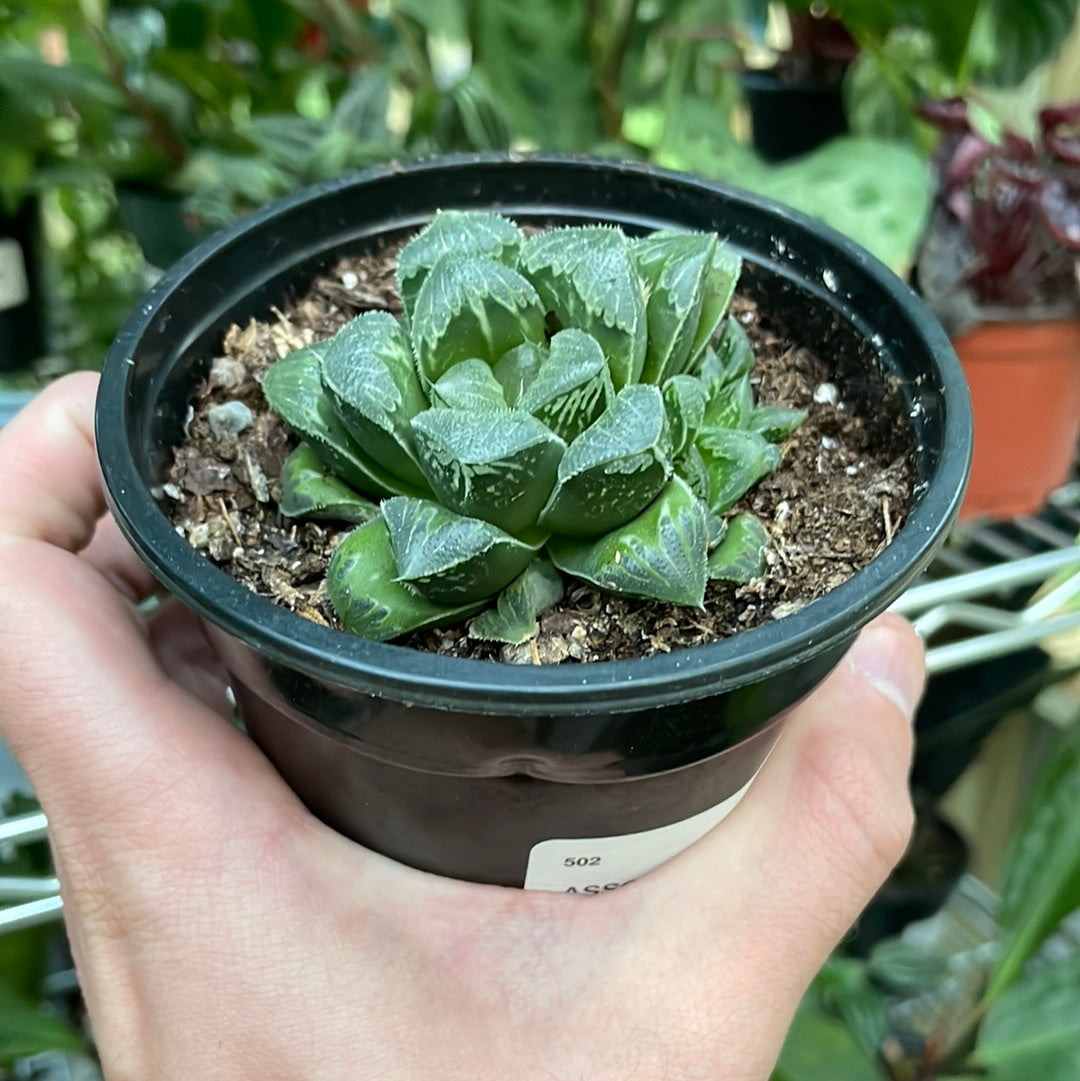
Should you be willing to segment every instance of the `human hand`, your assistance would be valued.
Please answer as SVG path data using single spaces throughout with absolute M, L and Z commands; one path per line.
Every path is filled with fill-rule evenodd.
M 531 1081 L 764 1081 L 804 988 L 902 853 L 912 825 L 906 781 L 911 749 L 910 717 L 923 683 L 921 648 L 907 623 L 889 615 L 874 622 L 819 690 L 793 711 L 777 747 L 740 806 L 721 826 L 670 863 L 616 892 L 596 897 L 526 892 L 441 879 L 394 863 L 346 840 L 312 818 L 251 743 L 223 719 L 225 682 L 191 620 L 168 606 L 148 625 L 132 604 L 156 588 L 105 512 L 91 434 L 95 377 L 79 374 L 52 385 L 0 434 L 0 729 L 31 778 L 47 814 L 71 942 L 106 1076 L 111 1081 L 299 1081 Z

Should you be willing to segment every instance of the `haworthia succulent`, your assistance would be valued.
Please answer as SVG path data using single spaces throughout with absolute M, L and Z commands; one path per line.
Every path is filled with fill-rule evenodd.
M 288 457 L 282 467 L 281 476 L 282 495 L 279 504 L 280 512 L 287 517 L 303 517 L 324 518 L 360 524 L 379 515 L 378 505 L 354 491 L 331 471 L 311 446 L 302 442 Z

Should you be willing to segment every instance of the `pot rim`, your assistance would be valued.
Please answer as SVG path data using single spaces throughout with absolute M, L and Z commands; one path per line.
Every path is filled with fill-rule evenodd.
M 946 334 L 910 287 L 853 241 L 815 219 L 751 193 L 659 167 L 565 155 L 484 153 L 447 155 L 406 164 L 392 163 L 307 188 L 277 201 L 201 243 L 164 274 L 132 312 L 106 356 L 98 397 L 95 428 L 108 500 L 123 533 L 162 582 L 197 613 L 261 653 L 312 675 L 358 691 L 413 704 L 486 713 L 564 715 L 581 712 L 583 704 L 601 702 L 606 713 L 636 710 L 723 693 L 767 677 L 852 638 L 857 629 L 887 608 L 929 561 L 959 509 L 971 453 L 971 411 L 963 376 Z M 430 654 L 399 645 L 371 641 L 317 625 L 258 596 L 200 554 L 178 535 L 146 485 L 126 434 L 125 416 L 135 407 L 129 389 L 134 353 L 166 300 L 185 286 L 206 258 L 259 232 L 295 209 L 337 191 L 397 177 L 493 167 L 526 174 L 532 165 L 558 171 L 601 170 L 769 211 L 782 224 L 830 248 L 835 259 L 871 279 L 901 310 L 934 359 L 931 381 L 947 399 L 941 457 L 892 543 L 866 566 L 829 593 L 791 614 L 716 642 L 653 657 L 559 666 L 520 666 Z M 547 203 L 538 209 L 557 214 L 559 206 Z

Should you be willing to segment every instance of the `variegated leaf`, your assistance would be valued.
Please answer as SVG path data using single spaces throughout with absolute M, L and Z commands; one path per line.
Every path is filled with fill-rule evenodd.
M 543 343 L 545 334 L 545 310 L 534 287 L 516 271 L 493 260 L 479 257 L 448 255 L 439 260 L 428 274 L 417 298 L 411 329 L 412 344 L 420 375 L 430 386 L 457 362 L 470 358 L 478 358 L 492 364 L 511 348 L 525 341 Z
M 476 412 L 436 407 L 418 415 L 412 424 L 420 460 L 433 492 L 442 504 L 456 513 L 489 521 L 514 535 L 534 525 L 554 486 L 559 465 L 567 446 L 538 419 L 520 410 Z
M 426 626 L 451 623 L 475 612 L 479 604 L 445 605 L 433 603 L 406 584 L 400 582 L 386 524 L 382 517 L 377 517 L 350 533 L 337 547 L 330 561 L 326 578 L 327 593 L 335 613 L 344 628 L 354 634 L 378 641 L 387 641 Z
M 579 536 L 594 536 L 618 528 L 639 513 L 656 497 L 671 476 L 670 441 L 662 397 L 658 387 L 636 383 L 619 392 L 610 408 L 569 446 L 559 466 L 557 485 L 540 517 L 540 524 L 553 532 Z
M 523 573 L 502 590 L 498 597 L 496 607 L 484 610 L 469 623 L 468 635 L 473 638 L 519 645 L 535 637 L 539 630 L 537 617 L 560 601 L 564 592 L 563 578 L 548 560 L 538 556 L 528 566 Z
M 753 410 L 748 420 L 748 428 L 759 432 L 772 442 L 781 442 L 791 436 L 806 419 L 807 411 L 778 406 L 760 406 Z
M 489 364 L 477 358 L 470 358 L 456 364 L 435 382 L 430 389 L 431 406 L 471 411 L 480 414 L 507 409 L 507 402 L 502 387 L 496 378 Z
M 286 459 L 281 470 L 281 483 L 282 493 L 279 505 L 280 512 L 287 517 L 301 517 L 322 518 L 360 524 L 369 520 L 378 514 L 378 505 L 362 497 L 336 476 L 326 465 L 311 446 L 302 442 Z
M 603 589 L 674 604 L 701 607 L 706 584 L 706 553 L 709 540 L 708 514 L 704 505 L 680 478 L 674 476 L 659 496 L 639 515 L 616 530 L 594 540 L 553 537 L 548 543 L 548 552 L 558 569 Z
M 763 575 L 765 568 L 765 554 L 769 545 L 769 536 L 762 522 L 752 513 L 740 513 L 730 519 L 724 536 L 708 557 L 708 575 L 710 579 L 721 580 L 738 583 L 745 583 Z
M 675 472 L 688 484 L 693 492 L 707 504 L 710 490 L 708 470 L 704 458 L 695 444 L 691 443 L 682 454 L 675 460 L 674 465 Z
M 468 604 L 490 598 L 521 573 L 546 541 L 546 534 L 536 533 L 526 540 L 514 537 L 488 522 L 455 513 L 430 500 L 398 497 L 383 501 L 381 508 L 388 530 L 400 582 L 406 582 L 431 601 L 442 604 Z
M 706 406 L 700 428 L 743 428 L 748 426 L 754 410 L 754 396 L 749 374 L 745 374 L 733 381 L 726 383 L 712 394 Z
M 418 295 L 428 273 L 443 255 L 487 257 L 513 267 L 522 241 L 522 236 L 516 225 L 500 215 L 488 212 L 447 210 L 439 212 L 425 228 L 409 241 L 398 255 L 396 273 L 398 288 L 407 322 L 411 321 Z
M 576 329 L 559 331 L 551 340 L 548 357 L 518 402 L 519 408 L 533 414 L 566 442 L 571 442 L 597 419 L 611 404 L 614 394 L 610 373 L 601 347 L 591 335 Z
M 662 392 L 670 429 L 674 456 L 681 455 L 689 446 L 694 435 L 703 423 L 707 399 L 707 392 L 701 380 L 693 376 L 681 374 L 672 377 L 663 384 Z
M 415 458 L 410 425 L 411 417 L 428 406 L 414 369 L 409 343 L 397 319 L 386 311 L 368 311 L 350 320 L 322 346 L 322 381 L 343 423 L 368 456 L 379 462 L 386 470 L 420 489 L 426 485 Z
M 739 321 L 733 317 L 728 317 L 716 344 L 716 354 L 722 367 L 724 383 L 734 381 L 750 373 L 754 365 L 754 351 L 746 331 Z
M 717 241 L 715 234 L 660 231 L 632 242 L 632 250 L 640 272 L 649 290 L 647 306 L 648 346 L 641 381 L 659 384 L 671 376 L 684 372 L 689 367 L 701 317 L 704 294 L 703 283 L 715 252 Z
M 271 406 L 298 436 L 310 444 L 331 469 L 355 489 L 369 495 L 416 494 L 416 488 L 392 474 L 364 453 L 352 438 L 336 413 L 322 385 L 320 353 L 315 349 L 305 347 L 278 361 L 267 370 L 262 385 L 264 395 Z
M 709 268 L 702 283 L 703 301 L 697 330 L 685 370 L 693 370 L 704 349 L 712 341 L 732 299 L 741 271 L 741 257 L 720 242 L 714 250 Z
M 506 402 L 511 408 L 517 405 L 521 397 L 534 380 L 547 358 L 547 349 L 542 345 L 532 342 L 525 342 L 509 350 L 495 362 L 492 372 L 502 388 Z
M 599 342 L 607 358 L 616 390 L 640 380 L 647 344 L 646 289 L 631 254 L 628 241 L 619 229 L 603 226 L 554 228 L 529 237 L 522 246 L 519 266 L 536 287 L 546 308 L 553 313 L 561 328 L 576 327 L 592 335 Z
M 708 504 L 712 513 L 721 514 L 735 504 L 754 485 L 778 467 L 781 461 L 781 450 L 757 432 L 718 428 L 704 430 L 698 434 L 697 445 L 702 454 L 709 478 L 710 490 Z

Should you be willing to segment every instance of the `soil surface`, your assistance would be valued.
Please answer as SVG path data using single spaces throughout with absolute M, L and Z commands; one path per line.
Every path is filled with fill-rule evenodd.
M 806 409 L 809 418 L 783 447 L 783 464 L 731 511 L 752 510 L 764 521 L 772 539 L 765 576 L 744 586 L 710 582 L 704 611 L 621 597 L 572 584 L 560 605 L 542 616 L 540 637 L 522 647 L 509 647 L 468 638 L 465 624 L 413 634 L 403 644 L 444 654 L 527 663 L 583 662 L 638 657 L 695 646 L 789 614 L 842 583 L 890 543 L 909 506 L 913 484 L 910 429 L 899 394 L 882 385 L 875 409 L 854 406 L 866 389 L 846 388 L 821 358 L 776 332 L 751 300 L 737 296 L 732 308 L 755 344 L 757 401 Z M 329 556 L 351 526 L 284 519 L 277 510 L 280 468 L 296 440 L 262 399 L 261 378 L 269 365 L 292 350 L 329 336 L 352 316 L 371 307 L 400 311 L 393 278 L 395 245 L 365 257 L 345 259 L 315 282 L 305 295 L 273 311 L 272 320 L 231 327 L 192 402 L 185 436 L 161 495 L 174 524 L 190 544 L 254 591 L 317 623 L 336 625 L 322 582 Z

